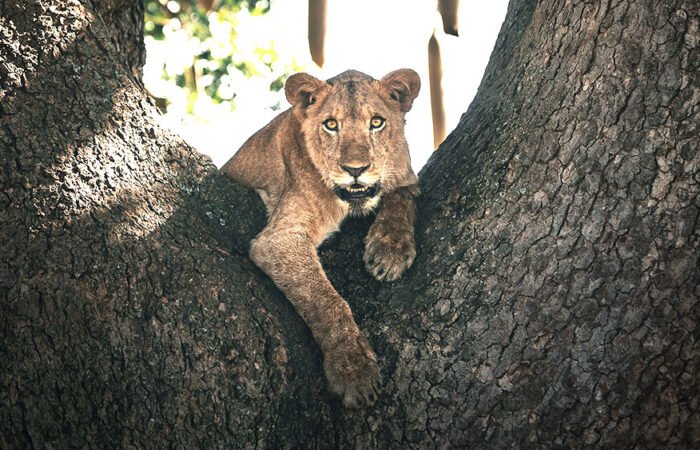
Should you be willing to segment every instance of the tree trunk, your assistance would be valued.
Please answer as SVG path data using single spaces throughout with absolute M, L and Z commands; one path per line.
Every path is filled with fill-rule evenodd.
M 140 2 L 94 7 L 74 0 L 0 2 L 0 140 L 2 144 L 0 240 L 0 447 L 384 447 L 700 446 L 700 348 L 697 344 L 700 288 L 699 173 L 700 86 L 699 9 L 697 1 L 572 2 L 513 0 L 476 99 L 457 127 L 421 173 L 416 265 L 399 281 L 388 285 L 372 281 L 361 266 L 362 238 L 369 220 L 348 222 L 340 235 L 320 250 L 331 280 L 351 306 L 378 353 L 385 381 L 378 404 L 366 411 L 345 411 L 325 390 L 318 351 L 306 328 L 280 292 L 246 257 L 248 241 L 264 224 L 263 206 L 256 196 L 218 175 L 211 163 L 154 123 L 155 110 L 136 80 L 143 54 L 141 43 L 126 44 L 142 24 L 123 20 L 140 14 Z

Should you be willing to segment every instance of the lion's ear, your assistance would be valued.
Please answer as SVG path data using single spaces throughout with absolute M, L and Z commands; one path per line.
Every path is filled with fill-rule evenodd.
M 388 91 L 391 98 L 399 103 L 400 110 L 406 112 L 410 110 L 413 102 L 420 90 L 420 79 L 418 75 L 414 70 L 408 69 L 400 69 L 391 72 L 385 76 L 380 80 Z
M 319 93 L 327 83 L 312 76 L 306 73 L 298 73 L 290 76 L 285 83 L 285 95 L 287 99 L 292 106 L 300 106 L 305 108 L 316 102 Z

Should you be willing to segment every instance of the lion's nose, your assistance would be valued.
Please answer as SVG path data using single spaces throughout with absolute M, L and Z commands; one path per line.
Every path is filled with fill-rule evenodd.
M 345 165 L 343 165 L 340 167 L 351 175 L 356 178 L 358 177 L 370 167 L 371 166 L 367 165 L 356 167 Z

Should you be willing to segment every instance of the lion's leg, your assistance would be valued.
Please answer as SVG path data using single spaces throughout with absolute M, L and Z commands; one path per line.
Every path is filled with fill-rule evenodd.
M 374 402 L 380 380 L 380 373 L 373 350 L 358 328 L 348 304 L 336 291 L 326 277 L 317 255 L 315 245 L 303 230 L 269 226 L 256 237 L 251 246 L 251 258 L 262 270 L 266 272 L 292 303 L 311 330 L 324 355 L 324 370 L 332 392 L 342 397 L 343 404 L 348 407 L 357 407 Z
M 398 279 L 412 264 L 416 255 L 414 233 L 414 227 L 416 215 L 415 199 L 419 193 L 418 186 L 408 186 L 400 188 L 383 196 L 377 216 L 365 239 L 364 262 L 369 273 L 380 281 L 392 281 Z

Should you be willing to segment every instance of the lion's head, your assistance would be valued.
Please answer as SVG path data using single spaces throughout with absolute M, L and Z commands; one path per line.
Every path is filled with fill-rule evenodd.
M 301 126 L 305 146 L 314 165 L 320 173 L 328 187 L 334 190 L 341 199 L 354 203 L 376 203 L 379 193 L 415 183 L 417 179 L 411 169 L 408 148 L 404 134 L 405 113 L 409 111 L 420 88 L 420 80 L 415 71 L 408 69 L 401 69 L 390 73 L 378 81 L 358 71 L 347 71 L 325 82 L 305 73 L 294 74 L 285 83 L 285 93 Z

